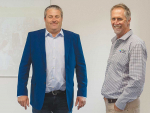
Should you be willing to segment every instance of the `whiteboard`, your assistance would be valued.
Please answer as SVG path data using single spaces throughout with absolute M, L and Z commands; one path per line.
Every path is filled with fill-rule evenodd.
M 18 72 L 19 66 L 21 60 L 22 54 L 26 40 L 28 32 L 33 31 L 40 29 L 45 28 L 44 17 L 44 11 L 47 6 L 50 5 L 50 0 L 44 0 L 44 2 L 41 0 L 4 0 L 6 1 L 2 0 L 4 1 L 0 1 L 0 76 L 4 76 L 2 77 L 9 76 L 7 77 L 14 76 L 18 76 Z

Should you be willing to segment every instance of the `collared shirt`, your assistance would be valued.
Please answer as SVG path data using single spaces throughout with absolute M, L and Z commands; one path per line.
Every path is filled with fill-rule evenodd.
M 105 76 L 105 78 L 101 92 L 104 97 L 106 98 L 117 99 L 116 103 L 115 103 L 118 108 L 123 110 L 126 106 L 127 103 L 132 101 L 138 98 L 142 92 L 145 80 L 146 63 L 147 57 L 147 53 L 145 44 L 140 38 L 133 34 L 132 30 L 131 30 L 125 34 L 125 35 L 118 39 L 117 39 L 116 35 L 112 40 L 112 44 L 110 54 L 107 62 L 107 66 Z
M 46 93 L 56 90 L 60 90 L 64 91 L 66 88 L 65 70 L 65 61 L 64 40 L 64 35 L 62 29 L 61 29 L 60 33 L 58 33 L 56 37 L 53 37 L 51 33 L 49 33 L 46 29 L 45 38 L 45 42 L 46 54 L 47 70 L 46 68 L 47 73 L 45 74 L 47 74 L 46 81 Z

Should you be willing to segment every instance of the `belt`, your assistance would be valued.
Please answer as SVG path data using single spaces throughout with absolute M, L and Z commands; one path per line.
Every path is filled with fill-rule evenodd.
M 54 90 L 56 91 L 52 91 L 48 93 L 45 93 L 45 96 L 49 96 L 58 95 L 65 95 L 66 94 L 66 90 L 64 91 L 58 90 Z
M 116 99 L 111 99 L 107 98 L 109 104 L 110 103 L 114 103 L 118 100 Z

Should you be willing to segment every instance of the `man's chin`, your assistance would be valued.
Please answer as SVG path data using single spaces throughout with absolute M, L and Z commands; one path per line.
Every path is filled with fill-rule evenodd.
M 114 33 L 117 35 L 121 33 L 121 31 L 114 30 Z
M 61 31 L 57 28 L 50 28 L 51 31 L 56 32 Z
M 55 31 L 59 28 L 51 28 L 52 31 Z

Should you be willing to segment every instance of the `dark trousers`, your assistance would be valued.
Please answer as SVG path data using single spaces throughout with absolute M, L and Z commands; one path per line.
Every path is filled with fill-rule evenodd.
M 44 103 L 42 109 L 40 110 L 38 110 L 32 107 L 32 113 L 72 113 L 70 112 L 69 112 L 67 103 L 66 94 L 62 94 L 60 95 L 45 95 Z

